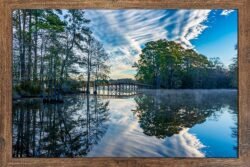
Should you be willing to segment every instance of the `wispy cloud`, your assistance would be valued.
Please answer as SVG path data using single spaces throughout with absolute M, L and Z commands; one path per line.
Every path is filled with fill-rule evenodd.
M 173 40 L 182 44 L 186 48 L 195 48 L 190 41 L 198 37 L 207 27 L 204 23 L 208 18 L 210 10 L 87 10 L 85 15 L 91 19 L 91 26 L 95 37 L 103 43 L 105 48 L 112 57 L 111 78 L 119 78 L 124 76 L 132 78 L 135 71 L 132 67 L 132 64 L 137 60 L 143 46 L 147 42 L 164 38 L 169 40 Z M 128 73 L 124 71 L 131 71 L 131 74 Z M 123 70 L 119 70 L 122 66 Z
M 226 16 L 235 11 L 233 10 L 223 10 L 221 13 L 221 15 Z

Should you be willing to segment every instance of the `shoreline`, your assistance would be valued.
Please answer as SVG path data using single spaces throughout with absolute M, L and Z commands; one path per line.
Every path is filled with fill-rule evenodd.
M 224 89 L 142 89 L 138 90 L 138 94 L 143 93 L 141 92 L 148 93 L 146 92 L 156 93 L 160 95 L 162 93 L 178 93 L 176 94 L 183 93 L 194 93 L 205 92 L 210 93 L 212 92 L 217 93 L 219 91 L 234 92 L 238 92 L 238 89 L 234 89 L 230 88 L 228 89 L 222 88 Z M 42 99 L 43 97 L 42 95 L 38 95 L 26 96 L 18 95 L 21 97 L 12 97 L 12 101 L 15 101 L 25 99 Z M 87 95 L 85 92 L 75 92 L 73 93 L 66 93 L 61 95 L 63 96 L 80 95 L 80 94 L 85 95 Z M 109 94 L 111 95 L 105 94 L 106 95 L 101 94 L 89 94 L 89 95 L 104 96 L 116 96 L 116 95 Z M 132 96 L 130 95 L 120 95 L 123 96 Z M 132 94 L 135 95 L 137 94 Z

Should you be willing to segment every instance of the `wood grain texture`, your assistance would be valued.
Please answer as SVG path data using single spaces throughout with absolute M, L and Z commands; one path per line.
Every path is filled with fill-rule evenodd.
M 130 166 L 140 167 L 144 166 L 147 167 L 162 166 L 181 167 L 188 166 L 193 167 L 200 166 L 227 167 L 229 166 L 234 167 L 250 167 L 250 90 L 250 10 L 250 0 L 157 0 L 72 0 L 0 0 L 0 167 L 21 166 L 39 166 L 43 167 L 48 166 L 59 166 L 57 167 L 68 166 L 84 167 L 86 166 L 115 167 L 119 166 L 124 167 L 132 167 Z M 239 158 L 231 159 L 223 158 L 73 158 L 46 158 L 12 158 L 12 137 L 11 133 L 12 97 L 12 92 L 11 63 L 12 33 L 11 18 L 12 10 L 17 9 L 31 9 L 49 8 L 103 8 L 107 9 L 130 8 L 150 8 L 154 9 L 165 8 L 177 8 L 198 9 L 221 8 L 239 9 L 239 52 L 238 57 L 239 61 Z

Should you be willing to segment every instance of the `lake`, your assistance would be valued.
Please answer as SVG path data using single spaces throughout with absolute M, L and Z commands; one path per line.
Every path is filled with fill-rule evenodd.
M 44 104 L 40 98 L 33 98 L 13 101 L 13 157 L 238 157 L 238 119 L 237 90 L 142 90 L 135 95 L 96 96 L 92 95 L 70 95 L 64 97 L 64 103 L 60 104 Z

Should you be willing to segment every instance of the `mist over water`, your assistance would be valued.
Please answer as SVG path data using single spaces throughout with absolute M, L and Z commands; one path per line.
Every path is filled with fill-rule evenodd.
M 120 98 L 117 96 L 100 96 L 88 95 L 66 96 L 64 104 L 43 104 L 41 99 L 24 99 L 13 102 L 13 157 L 237 157 L 238 116 L 237 99 L 237 90 L 140 90 L 139 94 Z

